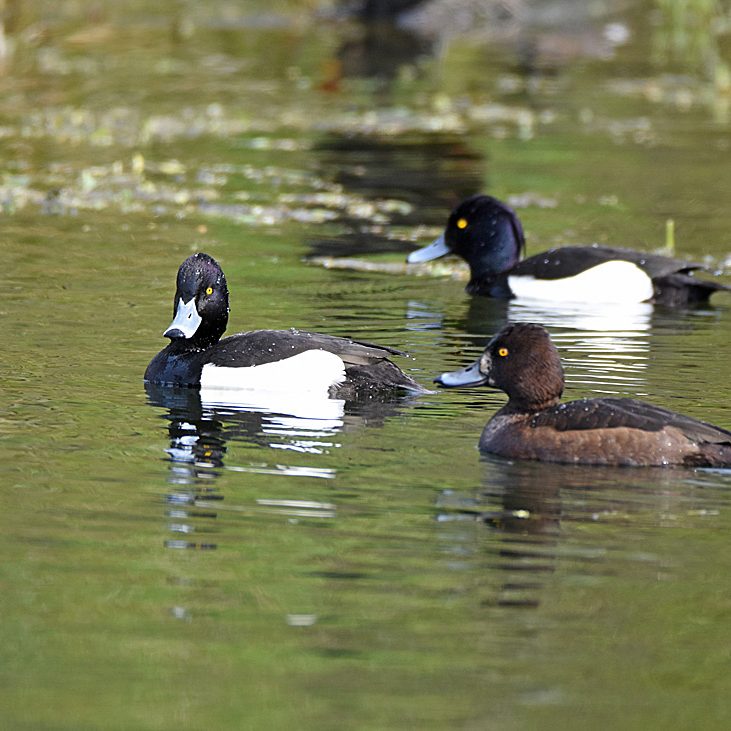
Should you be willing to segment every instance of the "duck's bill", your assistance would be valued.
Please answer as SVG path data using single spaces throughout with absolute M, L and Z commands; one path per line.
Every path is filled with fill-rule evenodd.
M 480 370 L 480 360 L 462 369 L 450 372 L 446 372 L 435 378 L 434 381 L 439 384 L 446 387 L 475 386 L 485 384 L 488 378 Z
M 430 261 L 452 253 L 445 242 L 443 233 L 432 243 L 420 249 L 411 252 L 407 258 L 407 263 L 418 263 Z
M 164 331 L 163 336 L 173 339 L 185 338 L 187 339 L 193 337 L 202 321 L 197 311 L 194 297 L 186 304 L 181 297 L 178 304 L 173 321 L 168 328 Z

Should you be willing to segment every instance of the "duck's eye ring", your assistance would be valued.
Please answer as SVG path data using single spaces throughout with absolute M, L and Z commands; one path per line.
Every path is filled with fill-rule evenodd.
M 468 221 L 464 218 L 461 218 L 457 220 L 456 224 L 457 228 L 461 229 L 465 229 L 468 225 Z
M 509 350 L 505 347 L 500 347 L 498 350 L 498 355 L 502 357 L 506 357 L 509 353 Z
M 211 295 L 213 292 L 213 288 L 209 286 L 205 291 L 206 295 Z

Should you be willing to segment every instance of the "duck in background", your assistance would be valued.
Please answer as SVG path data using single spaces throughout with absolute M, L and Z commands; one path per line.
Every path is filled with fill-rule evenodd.
M 525 249 L 525 239 L 519 217 L 509 206 L 489 195 L 476 195 L 465 200 L 450 213 L 445 232 L 431 244 L 413 252 L 406 258 L 409 263 L 425 262 L 450 254 L 457 254 L 469 264 L 471 277 L 466 289 L 469 294 L 506 299 L 518 298 L 562 302 L 616 303 L 650 302 L 677 307 L 707 303 L 713 293 L 720 290 L 731 291 L 731 287 L 712 281 L 696 279 L 692 272 L 704 268 L 698 264 L 665 256 L 624 249 L 593 245 L 555 248 L 520 261 Z
M 186 259 L 179 268 L 173 310 L 173 321 L 163 334 L 172 341 L 151 360 L 143 379 L 148 383 L 232 392 L 236 390 L 277 393 L 290 392 L 318 393 L 328 397 L 346 400 L 379 398 L 395 391 L 424 392 L 423 388 L 388 359 L 391 355 L 406 355 L 396 349 L 323 334 L 295 330 L 260 330 L 236 334 L 222 339 L 229 318 L 229 292 L 225 275 L 217 262 L 206 253 L 197 253 Z
M 543 327 L 532 323 L 519 323 L 506 326 L 491 339 L 479 360 L 462 370 L 442 374 L 434 380 L 445 387 L 487 385 L 505 392 L 510 400 L 487 422 L 478 444 L 481 450 L 509 458 L 580 464 L 627 466 L 665 466 L 669 465 L 731 467 L 731 431 L 631 398 L 592 398 L 560 403 L 564 386 L 564 376 L 558 351 Z

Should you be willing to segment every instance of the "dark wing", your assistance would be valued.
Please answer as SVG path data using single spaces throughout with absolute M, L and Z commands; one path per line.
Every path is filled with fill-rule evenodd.
M 532 276 L 541 279 L 555 279 L 573 276 L 593 267 L 611 260 L 621 260 L 634 263 L 652 278 L 662 277 L 680 272 L 687 273 L 704 268 L 699 264 L 669 257 L 626 249 L 597 246 L 570 246 L 552 249 L 519 262 L 510 272 L 511 275 Z
M 603 399 L 584 399 L 561 404 L 541 412 L 533 417 L 530 422 L 532 427 L 550 427 L 558 431 L 622 428 L 638 429 L 643 431 L 658 432 L 667 427 L 672 427 L 680 431 L 689 439 L 695 442 L 701 442 L 731 444 L 731 432 L 721 428 L 648 403 L 632 399 L 601 398 Z
M 380 362 L 392 355 L 405 356 L 403 352 L 389 347 L 373 345 L 346 338 L 293 330 L 261 330 L 236 334 L 223 339 L 210 352 L 210 362 L 217 366 L 238 367 L 246 367 L 274 362 L 310 350 L 319 349 L 331 352 L 341 357 L 346 365 L 368 365 Z

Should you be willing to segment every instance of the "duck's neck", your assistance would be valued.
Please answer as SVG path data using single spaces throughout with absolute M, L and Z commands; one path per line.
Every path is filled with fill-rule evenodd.
M 501 219 L 495 229 L 488 232 L 484 232 L 473 241 L 471 249 L 466 253 L 465 258 L 470 264 L 471 276 L 472 281 L 504 281 L 504 275 L 515 267 L 519 261 L 523 244 L 522 230 L 516 228 L 514 222 Z
M 470 280 L 466 288 L 467 292 L 472 295 L 477 295 L 488 296 L 499 299 L 512 299 L 514 295 L 509 286 L 506 274 L 498 274 L 492 273 L 477 275 L 473 272 Z
M 177 355 L 192 353 L 199 353 L 207 350 L 218 342 L 219 338 L 215 336 L 209 336 L 207 337 L 196 337 L 188 339 L 184 338 L 179 338 L 172 340 L 168 347 L 170 353 Z
M 560 396 L 550 397 L 542 400 L 530 399 L 524 399 L 514 395 L 509 398 L 509 402 L 500 409 L 500 413 L 507 414 L 518 414 L 531 415 L 556 406 L 560 403 Z

